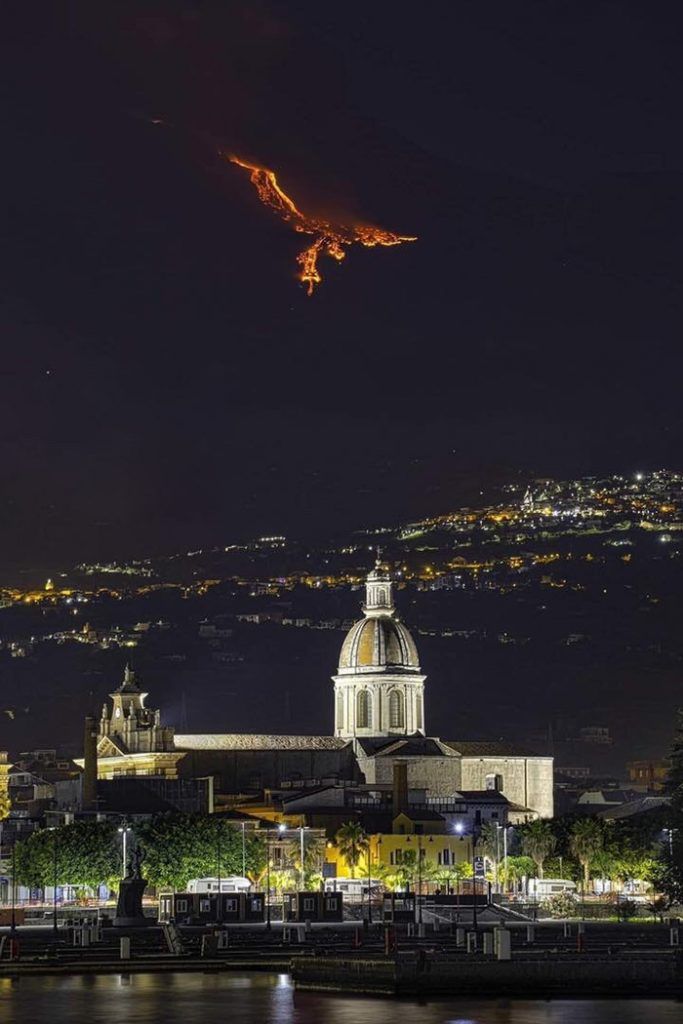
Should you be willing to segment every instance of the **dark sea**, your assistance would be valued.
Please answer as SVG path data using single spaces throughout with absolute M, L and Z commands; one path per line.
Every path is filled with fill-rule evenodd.
M 434 1024 L 682 1024 L 683 1004 L 672 1001 L 583 1001 L 571 1000 L 541 1001 L 450 999 L 421 1000 L 295 993 L 288 975 L 262 974 L 192 974 L 146 974 L 64 977 L 26 977 L 18 980 L 0 979 L 0 1021 L 25 1024 L 82 1024 L 212 1024 L 216 1022 L 256 1024 Z

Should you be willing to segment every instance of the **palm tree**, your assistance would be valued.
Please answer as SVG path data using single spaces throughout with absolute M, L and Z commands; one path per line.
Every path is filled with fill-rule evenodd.
M 549 822 L 538 819 L 527 824 L 522 837 L 522 849 L 524 854 L 532 858 L 537 868 L 539 878 L 543 879 L 543 864 L 553 851 L 556 844 L 556 840 Z
M 570 846 L 572 853 L 582 865 L 584 876 L 583 883 L 585 892 L 589 886 L 591 864 L 595 861 L 603 850 L 605 839 L 603 828 L 596 819 L 587 818 L 576 821 L 572 828 L 570 836 Z
M 362 826 L 359 822 L 350 821 L 342 825 L 337 832 L 335 838 L 339 853 L 349 865 L 351 872 L 351 877 L 355 879 L 355 871 L 362 857 L 367 851 L 369 847 L 368 838 Z

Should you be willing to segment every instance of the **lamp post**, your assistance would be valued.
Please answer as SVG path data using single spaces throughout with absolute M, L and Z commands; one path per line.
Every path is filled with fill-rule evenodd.
M 471 834 L 471 864 L 473 873 L 472 878 L 472 900 L 473 926 L 476 933 L 478 929 L 477 903 L 476 898 L 477 894 L 476 889 L 476 846 L 479 836 L 476 826 L 473 822 Z M 463 823 L 459 821 L 454 824 L 454 831 L 462 838 L 465 832 L 465 828 Z
M 122 836 L 122 879 L 127 877 L 128 867 L 127 840 L 128 834 L 133 830 L 125 823 L 117 829 Z
M 372 895 L 371 891 L 372 887 L 372 837 L 368 835 L 367 856 L 368 882 L 368 924 L 372 924 Z
M 53 827 L 49 830 L 53 832 L 53 933 L 56 940 L 58 933 L 57 891 L 58 871 L 58 844 L 57 827 Z
M 266 922 L 266 928 L 270 931 L 272 926 L 271 921 L 270 892 L 270 830 L 267 830 L 266 839 Z
M 16 836 L 12 848 L 12 869 L 11 892 L 11 933 L 16 932 Z
M 246 877 L 246 841 L 245 836 L 246 822 L 243 821 L 241 824 L 242 832 L 242 858 L 243 878 Z
M 421 927 L 423 923 L 422 890 L 422 855 L 423 851 L 422 844 L 422 834 L 418 833 L 418 906 L 418 925 Z
M 301 891 L 304 891 L 305 887 L 305 870 L 304 861 L 305 857 L 304 840 L 304 825 L 299 826 L 300 838 L 300 879 Z

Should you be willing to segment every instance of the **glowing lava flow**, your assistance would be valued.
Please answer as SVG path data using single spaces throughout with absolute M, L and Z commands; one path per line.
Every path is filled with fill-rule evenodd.
M 273 171 L 244 161 L 232 154 L 229 161 L 250 172 L 250 181 L 255 187 L 260 200 L 274 211 L 297 232 L 314 236 L 314 241 L 296 257 L 299 270 L 298 277 L 307 287 L 307 294 L 311 295 L 315 287 L 322 279 L 318 267 L 318 258 L 323 253 L 340 262 L 346 257 L 345 247 L 357 243 L 366 247 L 383 246 L 392 246 L 417 239 L 413 236 L 403 236 L 375 227 L 364 225 L 355 226 L 336 224 L 304 214 L 281 188 Z

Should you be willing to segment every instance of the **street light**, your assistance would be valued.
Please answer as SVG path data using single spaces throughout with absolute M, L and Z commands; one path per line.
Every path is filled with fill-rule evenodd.
M 57 896 L 58 864 L 58 829 L 55 825 L 47 829 L 53 832 L 53 932 L 56 939 L 58 931 Z
M 122 875 L 122 879 L 127 877 L 128 866 L 127 849 L 127 839 L 128 835 L 132 830 L 127 824 L 118 827 L 118 831 L 122 836 L 122 860 L 123 866 Z
M 245 878 L 246 876 L 246 845 L 245 834 L 246 822 L 243 821 L 241 824 L 242 832 L 242 861 L 243 873 L 242 877 Z
M 480 833 L 473 822 L 471 833 L 471 861 L 473 874 L 472 879 L 472 903 L 473 925 L 475 933 L 478 929 L 477 902 L 476 879 L 476 846 Z M 465 828 L 463 823 L 459 821 L 454 824 L 454 831 L 462 837 L 465 832 Z
M 266 908 L 266 926 L 269 931 L 272 929 L 271 916 L 270 888 L 270 852 L 271 848 L 270 841 L 270 836 L 274 830 L 266 830 L 266 842 L 267 864 L 266 863 L 267 879 Z M 285 831 L 286 825 L 280 823 L 277 827 L 277 833 L 281 833 Z

